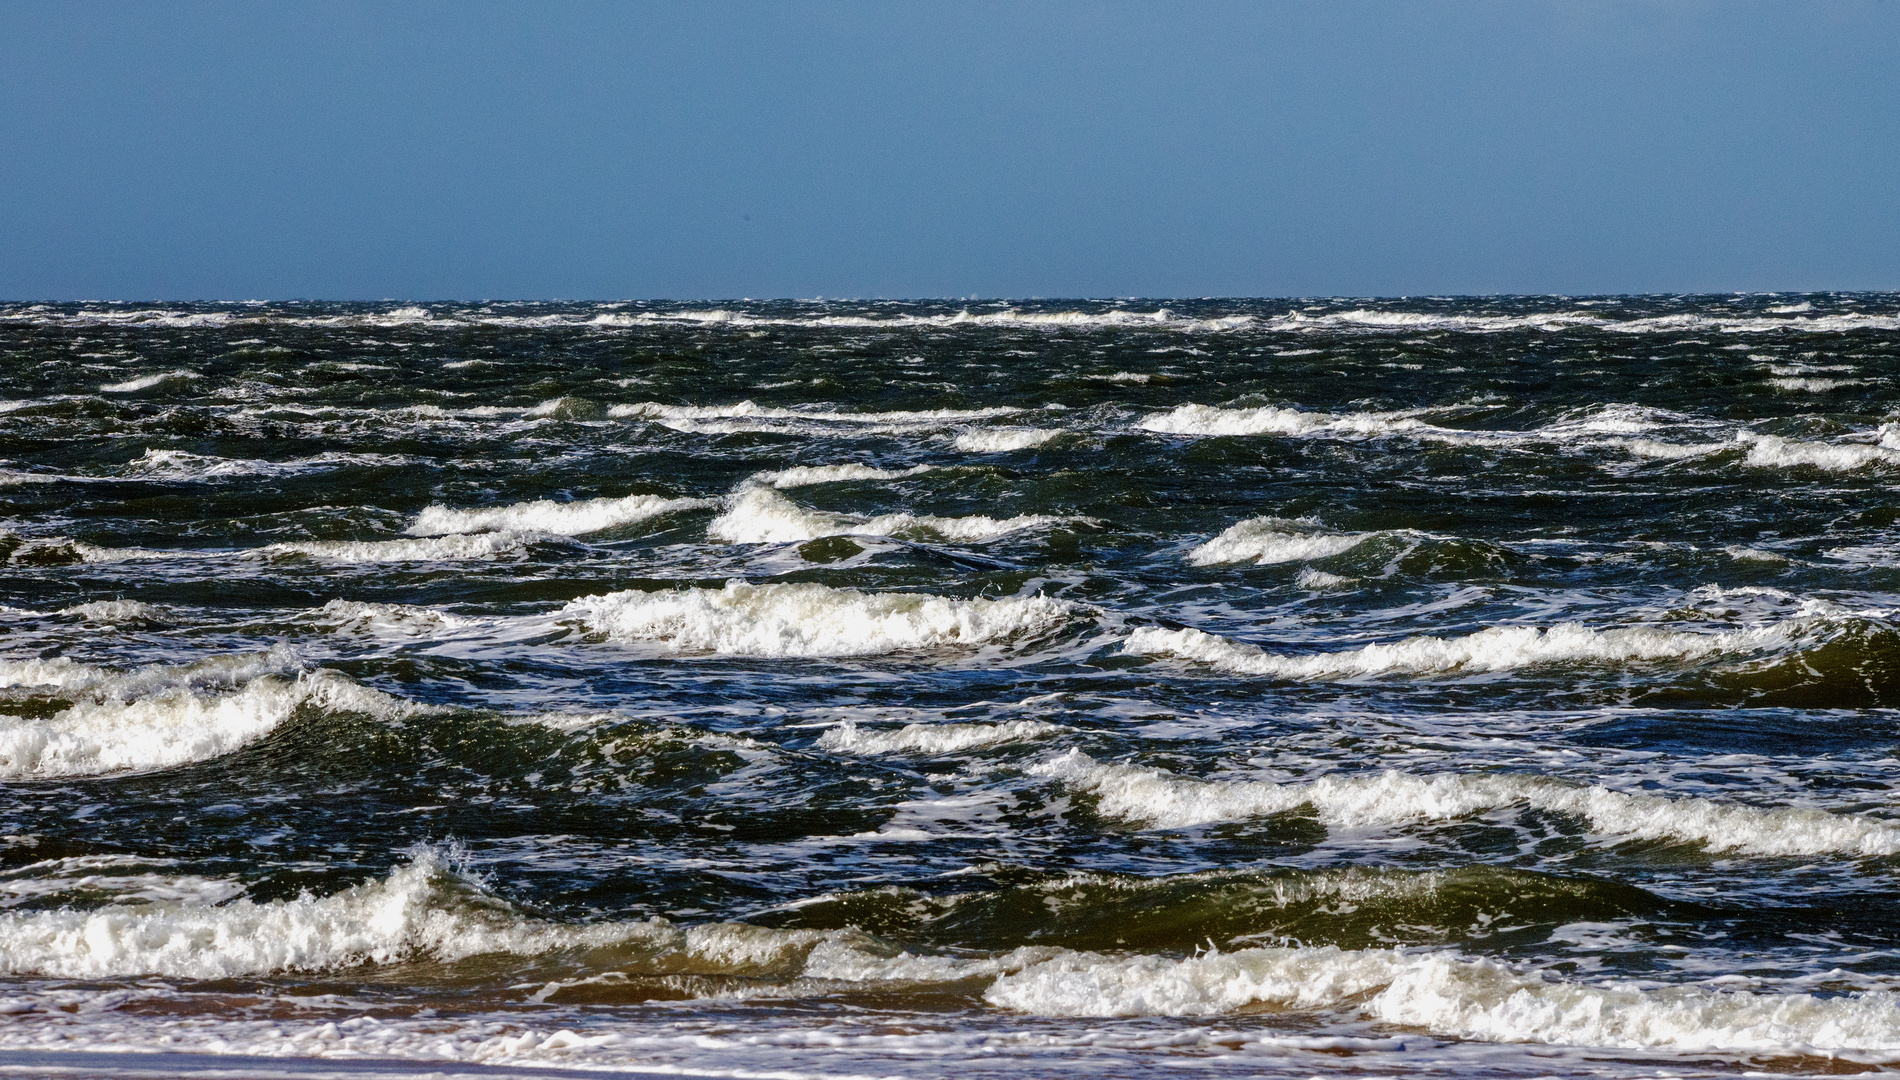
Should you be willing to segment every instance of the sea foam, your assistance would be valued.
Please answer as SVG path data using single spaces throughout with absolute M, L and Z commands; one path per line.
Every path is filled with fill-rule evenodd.
M 1254 408 L 1227 408 L 1197 404 L 1185 404 L 1168 412 L 1149 416 L 1135 425 L 1142 430 L 1164 434 L 1199 436 L 1232 436 L 1265 435 L 1298 436 L 1322 433 L 1347 436 L 1370 437 L 1425 430 L 1430 426 L 1412 417 L 1377 413 L 1334 415 L 1270 406 Z
M 747 485 L 734 495 L 727 509 L 708 525 L 708 538 L 725 543 L 789 543 L 842 534 L 885 536 L 913 533 L 954 542 L 971 542 L 988 540 L 1026 529 L 1063 523 L 1071 519 L 1046 515 L 1022 515 L 1001 519 L 984 516 L 946 517 L 900 513 L 864 517 L 820 511 L 799 505 L 773 487 Z
M 1327 826 L 1349 829 L 1387 827 L 1417 822 L 1454 820 L 1501 807 L 1524 806 L 1585 819 L 1596 832 L 1621 839 L 1702 843 L 1708 851 L 1762 856 L 1885 855 L 1900 852 L 1900 823 L 1804 808 L 1760 808 L 1696 798 L 1674 799 L 1574 784 L 1538 775 L 1496 773 L 1416 775 L 1393 771 L 1325 777 L 1302 783 L 1193 780 L 1150 768 L 1101 763 L 1076 750 L 1034 768 L 1096 797 L 1101 814 L 1163 828 L 1180 828 L 1311 808 Z
M 190 686 L 176 686 L 130 700 L 117 697 L 80 701 L 48 718 L 0 717 L 0 778 L 29 779 L 155 769 L 222 756 L 265 735 L 303 707 L 395 717 L 422 711 L 420 707 L 358 685 L 332 672 L 315 671 L 292 678 L 263 674 L 231 693 L 207 693 Z
M 1054 632 L 1079 615 L 1079 609 L 1065 602 L 1040 596 L 964 600 L 917 593 L 869 593 L 814 584 L 748 584 L 734 580 L 719 590 L 698 588 L 653 592 L 627 591 L 576 599 L 560 611 L 562 617 L 577 619 L 596 632 L 621 641 L 659 643 L 674 651 L 769 657 L 834 657 L 878 655 L 913 650 L 987 645 Z
M 1788 643 L 1799 626 L 1776 624 L 1733 631 L 1695 633 L 1639 625 L 1597 630 L 1568 622 L 1547 628 L 1499 625 L 1458 637 L 1417 636 L 1394 643 L 1375 643 L 1352 649 L 1297 655 L 1280 654 L 1194 629 L 1136 628 L 1122 644 L 1125 653 L 1174 657 L 1205 664 L 1227 673 L 1299 680 L 1329 680 L 1404 674 L 1430 675 L 1496 672 L 1541 665 L 1572 663 L 1620 663 L 1667 660 L 1691 660 L 1721 654 L 1760 651 Z
M 539 500 L 489 508 L 453 509 L 436 505 L 427 506 L 405 530 L 413 536 L 432 536 L 472 533 L 494 530 L 573 536 L 629 525 L 674 512 L 717 505 L 717 500 L 698 498 L 671 498 L 648 494 L 637 494 L 618 498 L 603 498 L 570 502 Z
M 861 729 L 855 722 L 848 720 L 824 733 L 814 744 L 818 749 L 853 755 L 871 755 L 901 753 L 946 754 L 1053 736 L 1069 730 L 1059 725 L 1033 720 L 1015 720 L 992 724 L 956 723 L 928 724 L 910 724 L 894 730 L 882 731 Z
M 1264 565 L 1320 559 L 1350 551 L 1374 534 L 1331 534 L 1313 531 L 1306 524 L 1268 516 L 1246 519 L 1187 552 L 1186 560 L 1195 566 L 1248 562 Z

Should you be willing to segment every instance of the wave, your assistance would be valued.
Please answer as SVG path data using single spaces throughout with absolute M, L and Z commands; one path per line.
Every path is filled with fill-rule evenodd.
M 308 558 L 328 562 L 360 564 L 493 558 L 520 552 L 548 538 L 543 535 L 503 531 L 447 535 L 429 538 L 371 541 L 306 541 L 277 543 L 243 552 L 245 558 Z
M 805 410 L 761 406 L 749 399 L 731 405 L 679 406 L 654 402 L 614 405 L 607 412 L 611 418 L 649 420 L 682 432 L 713 432 L 781 429 L 786 422 L 860 428 L 869 433 L 927 428 L 1021 413 L 1023 409 L 1010 407 L 871 412 L 845 412 L 816 409 Z M 737 422 L 718 425 L 707 421 Z
M 109 393 L 129 393 L 149 389 L 169 381 L 181 381 L 196 380 L 204 377 L 199 373 L 186 370 L 175 370 L 139 377 L 118 383 L 100 385 L 99 391 Z
M 895 536 L 905 534 L 919 534 L 954 542 L 984 541 L 1026 529 L 1066 523 L 1075 519 L 1045 515 L 1024 515 L 1003 519 L 984 516 L 950 517 L 896 513 L 866 518 L 811 509 L 797 504 L 773 488 L 751 484 L 734 495 L 728 508 L 708 525 L 708 538 L 725 543 L 795 543 L 836 535 Z
M 1350 829 L 1453 820 L 1494 809 L 1523 806 L 1580 818 L 1599 833 L 1623 839 L 1703 844 L 1707 851 L 1763 856 L 1884 855 L 1900 853 L 1900 823 L 1803 808 L 1766 809 L 1693 798 L 1672 799 L 1577 785 L 1542 776 L 1518 774 L 1442 774 L 1422 776 L 1397 772 L 1326 777 L 1303 783 L 1192 780 L 1151 768 L 1101 763 L 1074 749 L 1032 770 L 1060 780 L 1074 789 L 1096 795 L 1101 815 L 1173 829 L 1310 809 L 1327 825 Z
M 116 599 L 90 602 L 61 609 L 57 614 L 78 617 L 95 624 L 119 625 L 155 625 L 165 621 L 164 613 L 160 609 L 137 600 Z
M 964 600 L 914 593 L 869 593 L 814 584 L 749 584 L 733 580 L 720 590 L 697 588 L 656 592 L 625 591 L 576 599 L 561 610 L 560 616 L 579 620 L 594 631 L 620 641 L 660 643 L 672 651 L 767 657 L 839 657 L 881 655 L 912 650 L 989 645 L 1052 633 L 1076 618 L 1079 609 L 1065 602 L 1041 596 Z
M 632 524 L 679 511 L 717 505 L 717 500 L 700 498 L 670 498 L 648 494 L 637 494 L 618 498 L 602 498 L 570 502 L 539 500 L 497 507 L 473 509 L 452 509 L 434 504 L 424 509 L 405 531 L 418 537 L 476 533 L 489 530 L 571 536 L 597 532 Z
M 167 480 L 208 480 L 238 477 L 289 476 L 353 466 L 398 466 L 407 464 L 413 459 L 394 455 L 323 453 L 312 457 L 279 462 L 249 459 L 234 459 L 194 454 L 183 451 L 147 448 L 140 457 L 126 464 L 125 471 L 131 474 Z
M 365 633 L 394 632 L 404 636 L 428 636 L 476 625 L 479 621 L 432 608 L 409 605 L 353 601 L 337 598 L 302 616 L 310 621 L 342 631 Z
M 1804 466 L 1839 472 L 1852 471 L 1876 465 L 1887 466 L 1900 465 L 1900 450 L 1860 443 L 1817 443 L 1794 440 L 1772 435 L 1743 434 L 1740 438 L 1747 443 L 1748 448 L 1744 463 L 1755 467 L 1791 467 Z
M 887 885 L 805 899 L 755 917 L 765 925 L 806 929 L 857 928 L 887 939 L 964 949 L 1007 949 L 1027 943 L 1116 952 L 1177 950 L 1182 953 L 1287 940 L 1344 947 L 1477 941 L 1503 932 L 1521 938 L 1527 928 L 1668 918 L 1680 907 L 1632 885 L 1484 865 L 1442 871 L 1350 866 L 1320 869 L 1216 870 L 1156 876 L 1096 871 L 1045 872 L 1001 863 L 971 868 L 984 886 L 951 892 Z
M 1123 643 L 1124 653 L 1175 657 L 1206 664 L 1222 672 L 1300 680 L 1348 679 L 1396 674 L 1427 675 L 1497 672 L 1538 665 L 1699 659 L 1716 655 L 1755 652 L 1786 645 L 1805 624 L 1780 624 L 1734 631 L 1698 633 L 1632 626 L 1599 630 L 1568 622 L 1550 627 L 1512 626 L 1490 627 L 1462 637 L 1417 636 L 1394 643 L 1375 643 L 1351 650 L 1287 656 L 1194 629 L 1136 628 Z
M 63 690 L 74 690 L 93 685 L 110 677 L 110 671 L 93 665 L 82 664 L 63 656 L 49 659 L 0 660 L 0 688 L 25 687 L 47 687 Z
M 547 982 L 530 1000 L 560 1002 L 564 994 L 621 991 L 630 1000 L 675 996 L 697 976 L 706 993 L 824 993 L 867 987 L 961 988 L 977 983 L 984 1003 L 1021 1014 L 1047 1016 L 1218 1016 L 1269 1007 L 1310 1012 L 1350 1011 L 1371 1020 L 1472 1040 L 1771 1054 L 1900 1051 L 1900 995 L 1878 990 L 1826 996 L 1574 981 L 1452 951 L 1286 945 L 1180 955 L 1025 946 L 987 957 L 897 951 L 853 929 L 781 929 L 730 922 L 679 926 L 663 918 L 568 925 L 530 917 L 456 872 L 442 856 L 426 849 L 386 876 L 328 896 L 264 902 L 115 904 L 95 909 L 0 913 L 0 972 L 68 979 L 126 978 L 143 974 L 192 980 L 341 971 L 378 964 L 448 964 L 485 955 L 543 963 L 561 957 L 568 977 Z M 590 1040 L 507 1036 L 496 1045 L 491 1028 L 482 1044 L 495 1054 L 590 1044 Z
M 1251 408 L 1230 408 L 1186 403 L 1165 413 L 1150 415 L 1136 424 L 1137 429 L 1156 433 L 1193 436 L 1304 435 L 1319 433 L 1368 437 L 1427 430 L 1430 426 L 1408 415 L 1372 413 L 1337 415 L 1270 406 Z
M 1687 314 L 1617 319 L 1589 312 L 1551 312 L 1520 315 L 1457 315 L 1423 312 L 1359 309 L 1316 314 L 1297 311 L 1265 321 L 1268 329 L 1306 331 L 1355 330 L 1370 332 L 1448 331 L 1470 333 L 1496 333 L 1532 330 L 1552 333 L 1579 330 L 1594 330 L 1630 334 L 1678 334 L 1699 332 L 1757 334 L 1782 332 L 1823 333 L 1900 330 L 1900 316 L 1851 312 L 1817 315 L 1786 313 L 1782 317 L 1702 315 Z
M 1070 730 L 1059 725 L 1035 720 L 1017 720 L 991 724 L 948 723 L 942 724 L 910 724 L 891 731 L 869 731 L 859 728 L 854 721 L 847 720 L 825 732 L 815 743 L 816 748 L 836 753 L 863 755 L 902 753 L 945 754 L 1053 736 Z
M 1111 957 L 1086 953 L 1067 954 L 999 976 L 984 997 L 991 1004 L 1033 1014 L 1075 1016 L 1216 1015 L 1264 1005 L 1296 1010 L 1349 1009 L 1375 1021 L 1420 1028 L 1439 1035 L 1498 1042 L 1534 1042 L 1583 1046 L 1793 1054 L 1847 1050 L 1900 1051 L 1900 995 L 1881 990 L 1837 996 L 1759 994 L 1691 986 L 1647 990 L 1635 984 L 1587 984 L 1519 970 L 1505 963 L 1441 952 L 1419 954 L 1400 950 L 1289 946 L 1248 949 L 1179 959 L 1159 956 Z
M 221 756 L 261 738 L 303 707 L 395 718 L 424 711 L 422 707 L 364 688 L 334 673 L 320 670 L 296 676 L 260 675 L 231 693 L 205 694 L 190 686 L 176 686 L 132 700 L 114 697 L 80 701 L 44 720 L 0 716 L 0 778 L 36 779 L 164 768 Z M 114 689 L 109 678 L 94 681 Z
M 0 914 L 0 970 L 8 974 L 79 978 L 146 975 L 207 979 L 302 971 L 322 971 L 422 957 L 450 960 L 488 953 L 535 954 L 566 948 L 596 948 L 665 938 L 667 924 L 626 923 L 574 928 L 525 919 L 460 882 L 439 855 L 424 852 L 386 878 L 324 897 L 257 903 L 245 897 L 215 908 L 189 904 L 116 905 L 89 911 L 65 910 Z
M 882 469 L 854 463 L 820 466 L 797 466 L 784 469 L 757 473 L 750 478 L 752 482 L 785 489 L 836 482 L 903 479 L 936 470 L 935 466 L 919 465 L 904 469 Z
M 999 453 L 1039 447 L 1065 433 L 1059 429 L 1015 428 L 997 428 L 972 430 L 959 433 L 954 440 L 956 450 L 972 453 Z
M 1264 565 L 1321 559 L 1340 554 L 1355 548 L 1376 534 L 1333 534 L 1291 531 L 1306 524 L 1268 516 L 1244 520 L 1230 527 L 1215 537 L 1191 549 L 1185 557 L 1190 564 L 1202 566 L 1233 563 L 1250 562 Z

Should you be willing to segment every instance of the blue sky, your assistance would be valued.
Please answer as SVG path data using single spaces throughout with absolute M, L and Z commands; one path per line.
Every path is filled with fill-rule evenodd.
M 0 297 L 12 299 L 982 297 L 1649 292 L 1900 288 L 1900 4 L 1892 3 L 1088 3 L 354 4 L 7 2 L 0 15 Z

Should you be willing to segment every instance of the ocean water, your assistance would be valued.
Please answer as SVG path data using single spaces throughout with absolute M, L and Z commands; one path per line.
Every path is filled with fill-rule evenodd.
M 79 1076 L 558 1075 L 568 1069 L 749 1077 L 1683 1076 L 1856 1071 L 1900 1064 L 1900 295 L 989 303 L 0 305 L 0 1072 Z

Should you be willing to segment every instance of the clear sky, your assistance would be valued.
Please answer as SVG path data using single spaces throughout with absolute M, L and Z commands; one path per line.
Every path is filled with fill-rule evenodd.
M 42 3 L 0 2 L 0 299 L 980 297 L 1646 292 L 1900 288 L 1900 2 L 1436 3 L 790 3 Z

